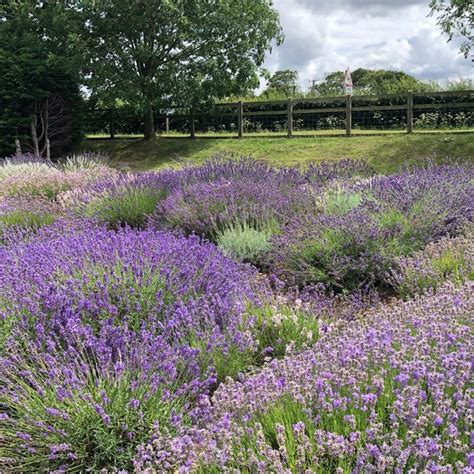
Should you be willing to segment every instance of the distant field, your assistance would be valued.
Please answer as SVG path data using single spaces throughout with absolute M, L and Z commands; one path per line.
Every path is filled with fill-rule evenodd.
M 219 153 L 230 153 L 267 160 L 274 165 L 303 165 L 310 161 L 336 160 L 346 158 L 365 160 L 380 172 L 394 172 L 406 163 L 413 163 L 421 159 L 431 158 L 436 161 L 448 159 L 464 159 L 474 162 L 474 132 L 437 132 L 433 133 L 364 135 L 354 136 L 349 139 L 343 136 L 335 137 L 306 136 L 293 138 L 254 136 L 238 140 L 230 137 L 226 139 L 197 137 L 193 140 L 183 136 L 167 136 L 148 142 L 137 137 L 123 137 L 112 140 L 98 137 L 85 140 L 81 146 L 81 150 L 103 151 L 111 154 L 115 163 L 136 170 L 147 170 L 178 166 L 189 163 L 199 163 Z

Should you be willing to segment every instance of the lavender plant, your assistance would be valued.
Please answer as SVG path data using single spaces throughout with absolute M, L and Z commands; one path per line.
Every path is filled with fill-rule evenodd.
M 306 204 L 305 177 L 297 171 L 286 169 L 276 170 L 261 162 L 243 159 L 238 161 L 230 160 L 213 160 L 201 167 L 186 169 L 177 173 L 179 184 L 161 204 L 150 220 L 151 224 L 158 228 L 179 228 L 188 233 L 195 233 L 215 241 L 217 233 L 223 232 L 230 226 L 245 226 L 260 230 L 276 223 L 282 225 L 288 220 L 289 216 L 303 208 Z
M 1 249 L 0 277 L 1 285 L 0 304 L 2 337 L 0 368 L 3 385 L 0 394 L 2 414 L 0 458 L 8 458 L 7 468 L 27 472 L 66 467 L 73 470 L 110 468 L 130 468 L 133 448 L 145 439 L 156 421 L 173 431 L 173 422 L 184 416 L 177 410 L 181 405 L 185 414 L 199 409 L 199 399 L 216 383 L 216 377 L 224 379 L 229 367 L 221 363 L 218 374 L 210 353 L 223 360 L 226 353 L 251 353 L 254 343 L 252 336 L 242 323 L 246 301 L 257 301 L 252 284 L 253 272 L 230 261 L 211 244 L 203 244 L 196 238 L 185 239 L 162 233 L 122 230 L 117 233 L 86 225 L 82 230 L 62 226 L 56 231 L 50 227 L 23 243 Z
M 344 159 L 343 160 L 331 161 L 326 161 L 316 164 L 310 163 L 305 173 L 305 177 L 309 182 L 320 186 L 335 181 L 359 180 L 371 177 L 375 175 L 375 171 L 364 161 L 360 160 Z
M 461 287 L 444 286 L 437 294 L 414 300 L 378 307 L 350 325 L 325 332 L 311 350 L 271 363 L 257 373 L 222 385 L 213 396 L 210 422 L 185 428 L 172 440 L 157 432 L 152 442 L 139 448 L 135 461 L 136 470 L 181 470 L 185 472 L 394 472 L 470 472 L 474 460 L 470 450 L 472 431 L 471 347 L 470 316 L 474 312 L 473 286 L 468 284 Z
M 107 177 L 91 183 L 87 185 L 59 195 L 58 199 L 65 208 L 70 209 L 78 217 L 90 218 L 111 228 L 117 228 L 127 225 L 134 228 L 143 228 L 159 202 L 164 199 L 175 184 L 175 175 L 168 172 L 161 173 L 123 174 L 113 173 Z
M 242 224 L 232 225 L 217 233 L 216 240 L 218 247 L 222 249 L 226 255 L 238 261 L 248 262 L 258 266 L 262 262 L 264 254 L 270 249 L 270 241 L 271 237 L 274 232 L 272 228 L 278 228 L 278 226 L 269 222 L 264 229 L 258 230 L 250 226 L 246 223 Z
M 36 200 L 26 199 L 0 198 L 0 242 L 3 238 L 4 234 L 8 233 L 12 227 L 17 228 L 27 228 L 34 230 L 42 226 L 52 224 L 55 220 L 61 216 L 61 211 L 59 207 L 48 201 L 39 199 Z
M 430 244 L 423 250 L 410 257 L 399 257 L 395 263 L 395 267 L 391 271 L 390 279 L 393 286 L 402 297 L 408 297 L 431 290 L 435 290 L 447 280 L 462 284 L 467 280 L 474 280 L 474 243 L 471 237 L 462 236 L 451 239 L 443 239 L 438 242 Z
M 386 275 L 397 257 L 411 254 L 432 241 L 436 241 L 447 235 L 456 235 L 469 222 L 473 220 L 473 203 L 474 189 L 472 168 L 459 166 L 451 167 L 444 166 L 419 170 L 415 173 L 373 178 L 367 182 L 353 184 L 342 190 L 327 189 L 319 198 L 318 205 L 305 214 L 297 214 L 281 233 L 272 239 L 271 263 L 273 270 L 290 284 L 304 285 L 322 282 L 333 288 L 352 290 L 364 285 L 387 285 Z
M 109 168 L 111 163 L 111 158 L 109 155 L 99 152 L 84 152 L 77 154 L 70 155 L 58 164 L 58 168 L 63 171 L 77 171 L 83 169 L 93 169 L 102 171 L 102 168 Z

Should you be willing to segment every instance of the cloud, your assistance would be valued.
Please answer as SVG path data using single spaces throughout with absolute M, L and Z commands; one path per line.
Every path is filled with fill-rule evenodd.
M 458 53 L 459 44 L 455 42 L 448 43 L 446 37 L 442 35 L 435 19 L 429 15 L 428 0 L 331 0 L 275 0 L 274 3 L 279 12 L 286 40 L 282 46 L 275 48 L 273 52 L 267 59 L 265 66 L 273 72 L 279 69 L 294 69 L 299 71 L 302 86 L 307 87 L 310 80 L 323 78 L 327 73 L 337 70 L 342 70 L 349 66 L 353 69 L 360 67 L 403 70 L 421 79 L 447 80 L 459 77 L 474 76 L 473 63 Z

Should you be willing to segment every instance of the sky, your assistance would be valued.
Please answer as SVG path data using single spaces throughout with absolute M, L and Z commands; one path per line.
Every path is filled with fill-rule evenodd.
M 312 79 L 321 80 L 327 73 L 338 70 L 363 68 L 403 70 L 420 79 L 444 81 L 464 77 L 474 77 L 474 63 L 459 53 L 459 41 L 447 42 L 447 37 L 442 34 L 435 18 L 429 16 L 428 0 L 274 0 L 274 5 L 279 12 L 285 38 L 283 45 L 273 48 L 272 53 L 268 55 L 264 66 L 272 72 L 284 69 L 293 69 L 299 71 L 301 86 L 307 89 Z

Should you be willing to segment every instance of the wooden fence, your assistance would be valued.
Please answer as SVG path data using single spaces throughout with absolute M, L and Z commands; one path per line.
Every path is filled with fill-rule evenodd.
M 276 120 L 279 125 L 279 131 L 284 131 L 286 136 L 293 137 L 298 124 L 304 124 L 299 128 L 311 129 L 311 124 L 320 124 L 320 117 L 333 117 L 337 123 L 336 127 L 349 138 L 354 132 L 353 123 L 358 128 L 368 127 L 376 128 L 371 121 L 375 116 L 382 117 L 391 114 L 392 126 L 411 134 L 415 129 L 415 125 L 427 114 L 439 115 L 450 112 L 452 121 L 466 128 L 474 128 L 474 91 L 416 93 L 409 91 L 409 93 L 378 96 L 345 96 L 313 98 L 292 98 L 284 100 L 226 103 L 216 104 L 211 110 L 195 111 L 186 110 L 180 113 L 176 108 L 173 113 L 163 114 L 156 114 L 155 119 L 158 131 L 168 133 L 174 129 L 173 124 L 180 123 L 180 130 L 185 130 L 193 139 L 196 135 L 196 124 L 215 122 L 225 123 L 236 137 L 241 138 L 246 134 L 245 128 L 251 118 L 254 121 L 261 118 L 271 125 L 263 130 L 270 130 Z M 108 128 L 113 133 L 116 128 L 113 118 Z

